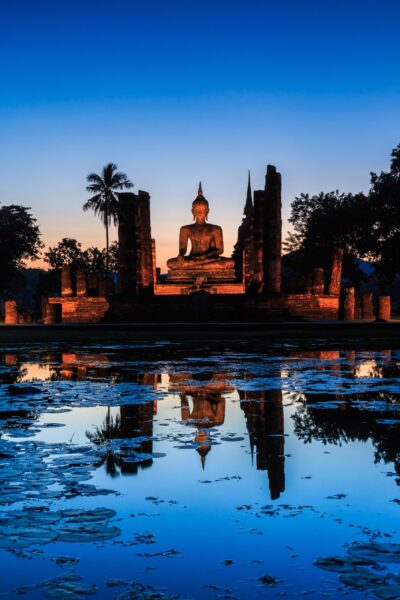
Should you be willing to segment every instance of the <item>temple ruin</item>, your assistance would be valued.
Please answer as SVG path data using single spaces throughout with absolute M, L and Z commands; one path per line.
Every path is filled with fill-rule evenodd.
M 338 319 L 343 250 L 332 248 L 332 263 L 329 271 L 317 267 L 296 287 L 291 280 L 285 290 L 282 274 L 282 253 L 281 176 L 274 166 L 268 165 L 263 189 L 252 192 L 249 178 L 243 216 L 232 257 L 223 257 L 223 232 L 221 227 L 207 222 L 209 204 L 200 185 L 197 196 L 192 203 L 193 223 L 180 227 L 178 255 L 168 260 L 168 273 L 162 277 L 156 265 L 156 241 L 152 238 L 151 227 L 150 195 L 143 190 L 136 194 L 127 192 L 119 194 L 120 205 L 118 221 L 119 265 L 116 281 L 110 276 L 91 274 L 79 269 L 74 273 L 69 266 L 63 269 L 61 297 L 48 299 L 44 318 L 45 322 L 83 322 L 166 321 L 214 320 L 219 321 L 285 319 Z M 346 314 L 354 313 L 354 294 L 345 290 Z M 363 310 L 368 312 L 366 297 L 363 302 Z M 381 310 L 382 316 L 387 316 L 387 307 Z

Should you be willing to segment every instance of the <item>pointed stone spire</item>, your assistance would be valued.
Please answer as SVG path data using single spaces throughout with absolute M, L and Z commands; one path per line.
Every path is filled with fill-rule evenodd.
M 206 456 L 211 449 L 210 441 L 207 430 L 199 430 L 195 438 L 195 442 L 198 444 L 197 451 L 200 456 L 203 471 L 205 468 Z
M 198 190 L 198 196 L 203 196 L 202 185 L 200 180 Z
M 250 169 L 248 172 L 248 181 L 247 192 L 246 201 L 244 209 L 244 215 L 249 219 L 252 215 L 253 211 L 252 194 L 251 188 L 250 173 Z

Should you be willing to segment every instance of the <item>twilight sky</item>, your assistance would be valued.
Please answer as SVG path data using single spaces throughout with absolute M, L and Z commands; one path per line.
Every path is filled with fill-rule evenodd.
M 179 226 L 191 221 L 190 209 L 200 178 L 210 206 L 210 220 L 224 228 L 226 255 L 231 253 L 245 200 L 247 169 L 251 169 L 253 189 L 263 187 L 266 163 L 273 163 L 282 172 L 284 216 L 289 216 L 291 202 L 299 193 L 338 190 L 355 192 L 368 189 L 370 170 L 388 169 L 390 150 L 400 142 L 400 81 L 399 64 L 400 4 L 398 0 L 201 0 L 67 0 L 16 0 L 2 3 L 0 22 L 0 203 L 29 205 L 39 222 L 46 245 L 56 243 L 63 237 L 76 237 L 84 246 L 105 244 L 104 228 L 92 213 L 82 213 L 81 206 L 87 198 L 85 175 L 98 170 L 108 162 L 114 162 L 135 182 L 135 188 L 151 193 L 152 232 L 157 244 L 157 263 L 163 267 L 167 257 L 177 255 Z

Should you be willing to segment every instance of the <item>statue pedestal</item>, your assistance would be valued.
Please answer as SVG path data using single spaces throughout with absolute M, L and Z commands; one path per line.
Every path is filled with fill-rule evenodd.
M 168 272 L 167 279 L 168 283 L 193 283 L 202 281 L 211 283 L 226 282 L 236 282 L 236 277 L 234 268 L 227 268 L 223 269 L 219 268 L 212 268 L 211 265 L 209 269 L 199 268 L 171 269 Z
M 211 265 L 208 269 L 204 267 L 179 269 L 169 269 L 166 281 L 155 286 L 155 295 L 189 295 L 200 291 L 204 291 L 211 294 L 243 294 L 245 290 L 243 282 L 237 282 L 234 268 L 212 268 Z

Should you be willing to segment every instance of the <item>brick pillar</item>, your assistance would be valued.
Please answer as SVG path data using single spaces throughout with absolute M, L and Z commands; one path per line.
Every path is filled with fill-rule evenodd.
M 264 246 L 263 259 L 264 281 L 264 292 L 267 294 L 280 294 L 281 290 L 281 254 L 282 232 L 281 205 L 281 175 L 276 171 L 276 167 L 268 164 L 265 184 L 264 203 L 265 201 L 264 216 Z
M 333 252 L 332 265 L 330 279 L 328 287 L 328 294 L 333 295 L 340 295 L 341 279 L 342 269 L 342 265 L 344 250 L 340 248 L 335 248 Z
M 158 280 L 157 270 L 156 265 L 156 244 L 155 239 L 153 239 L 151 240 L 152 244 L 152 258 L 153 276 L 153 280 L 154 284 L 156 284 Z
M 305 292 L 309 294 L 311 294 L 313 291 L 313 272 L 309 273 L 304 277 L 304 284 Z
M 356 320 L 361 319 L 361 298 L 359 292 L 355 293 L 355 318 Z
M 76 274 L 76 292 L 77 296 L 86 296 L 87 294 L 87 285 L 86 270 L 82 267 L 78 267 Z
M 54 304 L 47 303 L 44 315 L 44 322 L 46 325 L 55 324 L 57 320 L 57 312 L 56 305 Z
M 264 191 L 254 191 L 254 226 L 253 233 L 254 239 L 254 280 L 259 292 L 261 292 L 263 288 L 264 274 L 263 264 L 264 228 Z
M 353 321 L 355 314 L 355 291 L 353 287 L 343 289 L 343 320 L 348 321 Z
M 245 287 L 245 291 L 249 289 L 254 280 L 254 224 L 252 219 L 249 226 L 248 234 L 244 241 L 243 258 L 243 279 Z
M 109 283 L 110 278 L 105 275 L 99 275 L 98 280 L 98 292 L 99 296 L 108 296 L 110 292 Z
M 144 292 L 152 292 L 154 284 L 153 269 L 152 243 L 151 232 L 150 205 L 150 195 L 140 189 L 137 198 L 137 205 L 138 209 L 137 214 L 138 253 L 138 277 L 139 291 Z
M 361 294 L 361 318 L 366 319 L 373 319 L 374 317 L 373 302 L 373 298 L 372 293 L 368 292 Z
M 73 296 L 74 292 L 73 288 L 72 275 L 72 269 L 71 265 L 62 267 L 61 282 L 61 297 L 68 297 Z
M 378 301 L 378 313 L 377 320 L 384 321 L 390 321 L 391 317 L 391 300 L 390 296 L 379 296 Z
M 105 283 L 106 287 L 106 295 L 109 296 L 114 294 L 114 281 L 113 277 L 107 276 L 106 279 Z
M 88 276 L 87 281 L 88 295 L 93 296 L 97 296 L 98 294 L 98 278 L 97 274 L 93 273 L 89 273 Z
M 17 305 L 16 301 L 12 300 L 6 300 L 4 304 L 5 304 L 5 324 L 18 324 L 18 314 Z
M 137 274 L 138 270 L 137 249 L 136 213 L 137 209 L 136 205 L 137 201 L 137 196 L 132 193 L 125 192 L 119 194 L 118 233 L 119 250 L 118 251 L 118 288 L 119 292 L 126 295 L 135 296 L 137 293 Z
M 322 268 L 317 268 L 319 267 L 313 269 L 312 288 L 312 293 L 315 295 L 323 295 L 324 293 L 325 284 L 324 277 L 324 269 Z

